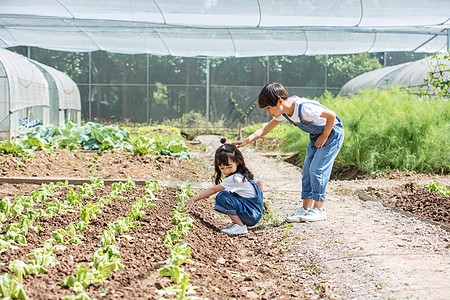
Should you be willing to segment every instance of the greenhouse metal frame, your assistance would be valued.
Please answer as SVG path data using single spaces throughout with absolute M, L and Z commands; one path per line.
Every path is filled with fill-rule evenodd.
M 134 0 L 124 1 L 94 0 L 3 0 L 1 4 L 0 21 L 0 47 L 26 46 L 73 52 L 91 52 L 101 50 L 115 53 L 165 55 L 185 57 L 237 57 L 317 55 L 326 55 L 404 51 L 422 53 L 435 53 L 450 51 L 450 7 L 447 0 L 403 0 L 391 1 L 357 0 L 342 1 L 330 0 L 294 1 L 284 0 L 245 0 L 241 1 L 199 0 Z M 206 102 L 209 102 L 209 75 L 207 71 Z

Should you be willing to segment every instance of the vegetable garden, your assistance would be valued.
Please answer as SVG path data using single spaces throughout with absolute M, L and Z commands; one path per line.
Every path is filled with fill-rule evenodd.
M 268 258 L 279 250 L 263 246 L 268 242 L 263 231 L 256 231 L 252 238 L 232 238 L 219 234 L 216 223 L 226 225 L 226 220 L 222 220 L 206 205 L 197 208 L 192 218 L 180 209 L 182 203 L 187 200 L 192 191 L 191 187 L 163 188 L 150 181 L 146 186 L 136 186 L 132 179 L 105 187 L 102 180 L 92 178 L 92 183 L 75 186 L 65 183 L 46 184 L 26 195 L 15 196 L 15 202 L 4 196 L 1 205 L 2 226 L 4 230 L 2 238 L 1 290 L 3 297 L 39 299 L 79 299 L 124 297 L 129 299 L 171 297 L 180 299 L 238 297 L 264 290 L 263 284 L 268 280 L 275 280 L 280 288 L 269 293 L 275 297 L 289 292 L 294 283 L 286 280 L 288 275 L 279 271 Z
M 210 158 L 204 152 L 203 145 L 190 144 L 182 138 L 180 130 L 164 126 L 144 127 L 127 130 L 116 125 L 104 126 L 94 123 L 88 123 L 81 127 L 68 126 L 63 129 L 52 127 L 38 127 L 15 140 L 0 143 L 0 171 L 3 178 L 25 177 L 54 178 L 54 182 L 49 184 L 2 183 L 0 194 L 0 290 L 2 298 L 39 299 L 111 299 L 119 297 L 127 299 L 205 299 L 251 298 L 258 299 L 300 299 L 304 297 L 303 274 L 321 274 L 314 262 L 307 262 L 307 253 L 298 252 L 294 255 L 303 262 L 294 271 L 284 263 L 292 245 L 308 238 L 298 236 L 290 237 L 291 225 L 283 224 L 269 205 L 274 196 L 270 193 L 265 194 L 267 205 L 263 219 L 248 235 L 231 237 L 220 233 L 220 229 L 230 221 L 212 210 L 212 200 L 199 202 L 189 215 L 180 208 L 195 189 L 184 182 L 211 183 L 212 168 Z M 392 206 L 446 226 L 450 225 L 448 201 L 449 186 L 434 180 L 423 185 L 407 184 L 389 190 L 367 187 L 365 192 Z M 288 128 L 280 126 L 276 135 L 262 141 L 256 146 L 262 149 L 266 144 L 273 146 L 273 139 L 284 140 L 284 148 L 291 137 Z M 349 129 L 348 143 L 354 146 L 359 140 L 361 131 L 365 134 L 371 131 L 353 121 L 355 125 Z M 399 171 L 377 172 L 367 169 L 366 175 L 394 181 Z M 445 170 L 446 156 L 442 151 L 433 156 L 434 168 Z M 343 150 L 341 165 L 354 160 L 349 149 Z M 77 186 L 62 178 L 84 178 L 90 181 Z M 364 168 L 370 165 L 364 151 L 360 151 L 358 160 Z M 442 140 L 442 134 L 431 124 L 428 138 L 436 137 Z M 314 293 L 325 297 L 325 288 L 319 285 Z M 407 148 L 412 152 L 419 143 L 414 139 Z M 427 154 L 421 150 L 420 168 L 424 167 L 423 158 Z M 382 151 L 372 161 L 383 162 Z M 437 149 L 426 144 L 421 148 Z M 113 183 L 108 179 L 123 179 Z M 446 119 L 445 110 L 440 116 Z M 436 122 L 445 127 L 449 124 Z

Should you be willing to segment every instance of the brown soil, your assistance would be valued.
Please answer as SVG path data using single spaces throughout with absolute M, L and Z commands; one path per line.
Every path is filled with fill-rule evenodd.
M 297 299 L 305 298 L 354 299 L 388 299 L 399 298 L 422 299 L 445 299 L 450 291 L 450 235 L 444 230 L 425 221 L 390 210 L 382 204 L 404 208 L 420 216 L 445 224 L 449 223 L 449 196 L 442 198 L 434 193 L 429 194 L 423 187 L 427 182 L 436 181 L 450 186 L 450 177 L 410 173 L 391 172 L 376 178 L 367 178 L 356 180 L 334 180 L 329 183 L 327 206 L 329 221 L 313 223 L 284 224 L 283 219 L 300 207 L 300 169 L 283 161 L 283 157 L 255 151 L 247 146 L 242 151 L 251 170 L 264 184 L 264 196 L 269 209 L 261 222 L 246 235 L 230 237 L 220 233 L 220 228 L 228 224 L 229 220 L 211 210 L 213 198 L 198 203 L 191 213 L 195 225 L 184 239 L 192 249 L 190 258 L 195 263 L 183 266 L 190 276 L 190 283 L 198 287 L 195 296 L 212 299 Z M 176 200 L 174 185 L 191 183 L 196 189 L 211 185 L 212 165 L 212 153 L 218 146 L 218 136 L 199 137 L 203 144 L 191 143 L 197 154 L 190 160 L 180 160 L 164 156 L 155 158 L 134 156 L 123 151 L 109 152 L 102 155 L 87 151 L 57 151 L 53 153 L 37 152 L 25 162 L 16 157 L 0 156 L 0 173 L 2 177 L 58 177 L 62 179 L 93 176 L 108 179 L 124 179 L 129 176 L 134 179 L 155 180 L 166 186 L 163 191 L 157 193 L 156 207 L 148 208 L 140 224 L 129 233 L 132 239 L 121 238 L 118 244 L 125 268 L 110 275 L 107 281 L 88 287 L 87 294 L 98 299 L 122 298 L 127 299 L 157 299 L 154 289 L 168 286 L 170 282 L 156 271 L 167 257 L 169 249 L 160 246 L 164 236 L 171 227 L 170 213 Z M 143 186 L 129 192 L 127 200 L 112 202 L 90 225 L 84 236 L 82 245 L 69 247 L 56 256 L 60 263 L 46 274 L 25 276 L 25 289 L 31 299 L 57 299 L 73 293 L 59 284 L 60 280 L 76 273 L 76 264 L 88 264 L 92 255 L 100 246 L 98 237 L 107 223 L 127 214 L 130 204 L 143 193 Z M 68 213 L 61 217 L 40 221 L 43 231 L 27 233 L 28 245 L 9 250 L 0 257 L 0 273 L 9 272 L 8 262 L 14 259 L 26 260 L 25 255 L 42 245 L 54 229 L 63 228 L 76 219 L 74 215 Z M 0 197 L 27 194 L 40 186 L 27 184 L 1 184 Z M 355 195 L 360 190 L 380 201 L 362 201 Z M 111 190 L 107 185 L 96 197 L 106 194 Z
M 277 269 L 280 248 L 267 246 L 272 243 L 278 243 L 281 235 L 280 229 L 265 230 L 254 228 L 251 235 L 232 237 L 220 234 L 220 228 L 226 225 L 228 221 L 214 213 L 210 208 L 212 204 L 206 201 L 193 209 L 194 226 L 187 237 L 181 238 L 192 248 L 190 257 L 192 264 L 184 266 L 190 277 L 189 282 L 197 287 L 196 296 L 209 299 L 244 298 L 256 298 L 263 294 L 266 299 L 281 298 L 301 298 L 301 293 L 298 287 L 298 280 L 288 273 Z M 155 207 L 146 209 L 146 213 L 140 221 L 140 226 L 133 229 L 127 234 L 133 238 L 118 238 L 117 246 L 121 254 L 121 261 L 124 266 L 124 270 L 112 272 L 106 281 L 93 285 L 86 289 L 89 295 L 98 299 L 159 299 L 154 290 L 172 285 L 169 279 L 158 274 L 157 269 L 164 265 L 163 261 L 168 258 L 169 248 L 161 246 L 163 236 L 172 228 L 171 218 L 176 199 L 175 194 L 177 190 L 173 188 L 166 188 L 156 193 L 157 199 L 153 201 Z M 46 274 L 25 276 L 24 288 L 30 299 L 60 299 L 66 295 L 73 295 L 73 292 L 58 283 L 65 278 L 76 275 L 77 264 L 88 265 L 95 251 L 101 247 L 99 237 L 109 222 L 114 222 L 118 217 L 127 215 L 136 198 L 144 196 L 144 186 L 139 187 L 122 195 L 127 198 L 123 200 L 114 199 L 111 204 L 102 208 L 102 213 L 89 224 L 88 230 L 81 232 L 83 236 L 83 243 L 78 245 L 67 244 L 65 251 L 58 252 L 56 256 L 59 263 Z M 10 272 L 8 266 L 9 261 L 19 259 L 27 262 L 26 254 L 43 246 L 43 242 L 51 237 L 51 232 L 60 228 L 66 228 L 70 222 L 77 221 L 79 214 L 66 213 L 50 219 L 45 219 L 34 224 L 43 228 L 38 231 L 30 230 L 27 236 L 27 245 L 9 249 L 1 255 L 0 274 Z M 107 186 L 88 201 L 97 200 L 111 192 L 111 187 Z M 67 189 L 57 192 L 55 198 L 63 199 L 67 193 Z M 15 218 L 4 224 L 5 228 L 11 222 L 18 222 Z
M 67 150 L 57 150 L 53 152 L 36 151 L 30 158 L 24 159 L 19 157 L 5 156 L 0 156 L 0 176 L 5 177 L 26 177 L 87 178 L 91 176 L 106 179 L 121 179 L 129 177 L 134 179 L 149 180 L 176 180 L 180 179 L 192 181 L 200 181 L 204 179 L 205 175 L 202 169 L 206 167 L 203 159 L 195 157 L 189 160 L 185 159 L 179 159 L 169 156 L 159 156 L 155 157 L 134 155 L 123 150 L 109 151 L 103 154 L 96 151 L 92 151 L 78 150 L 74 152 Z
M 437 191 L 429 191 L 425 186 L 413 182 L 409 182 L 390 190 L 380 189 L 375 189 L 368 187 L 365 191 L 367 194 L 372 195 L 387 205 L 392 206 L 405 212 L 409 212 L 426 220 L 432 221 L 450 228 L 450 196 L 446 195 L 442 195 Z

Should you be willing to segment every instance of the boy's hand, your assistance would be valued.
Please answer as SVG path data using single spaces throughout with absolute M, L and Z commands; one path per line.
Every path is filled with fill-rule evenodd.
M 246 140 L 243 141 L 236 141 L 231 143 L 236 146 L 237 146 L 237 148 L 243 147 L 249 143 L 244 141 Z
M 182 207 L 182 209 L 190 210 L 193 206 L 195 202 L 193 199 L 193 198 L 189 199 Z
M 315 146 L 318 148 L 322 148 L 323 146 L 326 142 L 328 138 L 328 136 L 320 135 L 317 139 L 315 143 Z

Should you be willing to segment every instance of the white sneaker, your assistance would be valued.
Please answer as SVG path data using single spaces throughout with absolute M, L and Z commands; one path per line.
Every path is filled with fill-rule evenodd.
M 246 225 L 241 226 L 235 223 L 232 224 L 222 229 L 221 232 L 230 235 L 236 235 L 248 233 L 248 229 Z
M 325 210 L 326 209 L 320 210 L 315 207 L 312 207 L 307 213 L 307 214 L 301 217 L 300 218 L 301 221 L 311 222 L 316 221 L 326 220 L 327 218 L 327 214 Z
M 231 223 L 230 225 L 223 227 L 221 231 L 226 230 L 233 226 L 235 223 Z
M 302 207 L 303 208 L 298 209 L 294 214 L 290 216 L 285 219 L 286 222 L 300 222 L 300 219 L 301 217 L 306 215 L 308 211 L 306 210 Z

